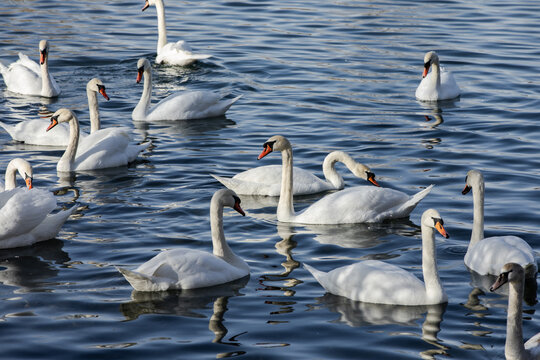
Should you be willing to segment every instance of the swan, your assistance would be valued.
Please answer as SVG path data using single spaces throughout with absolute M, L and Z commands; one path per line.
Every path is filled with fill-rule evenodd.
M 335 169 L 336 162 L 343 162 L 353 174 L 370 182 L 376 186 L 379 186 L 375 180 L 375 174 L 371 172 L 369 167 L 357 162 L 349 155 L 342 151 L 333 151 L 326 156 L 323 163 L 323 172 L 325 180 L 321 179 L 308 171 L 293 166 L 293 195 L 302 195 L 313 194 L 330 190 L 341 190 L 344 186 L 344 182 L 342 177 Z M 226 187 L 242 195 L 279 196 L 281 184 L 281 165 L 268 165 L 253 168 L 237 174 L 231 178 L 222 177 L 212 174 L 211 175 Z
M 139 83 L 144 73 L 144 89 L 140 100 L 132 113 L 132 119 L 138 121 L 180 120 L 197 119 L 220 116 L 224 115 L 231 105 L 238 100 L 241 96 L 228 100 L 221 100 L 221 96 L 216 93 L 208 91 L 188 91 L 173 94 L 162 100 L 150 109 L 152 88 L 152 75 L 150 62 L 144 58 L 140 58 L 137 63 L 138 74 L 136 82 Z
M 158 24 L 158 38 L 156 64 L 166 63 L 167 64 L 184 66 L 189 65 L 198 60 L 206 59 L 211 57 L 211 55 L 197 54 L 193 54 L 192 50 L 188 44 L 185 41 L 181 40 L 175 43 L 167 43 L 166 25 L 164 4 L 162 0 L 146 0 L 142 11 L 144 11 L 151 5 L 155 5 L 157 14 Z
M 19 60 L 11 64 L 7 67 L 0 62 L 0 72 L 9 91 L 26 95 L 40 96 L 49 98 L 56 97 L 61 93 L 60 89 L 53 77 L 49 72 L 48 67 L 49 44 L 47 40 L 41 40 L 39 43 L 40 61 L 40 65 L 33 61 L 26 55 L 19 53 Z
M 11 136 L 13 140 L 32 145 L 49 146 L 60 146 L 64 147 L 68 145 L 69 135 L 69 127 L 66 123 L 56 127 L 52 130 L 48 132 L 44 130 L 50 122 L 46 119 L 34 119 L 36 120 L 22 121 L 15 125 L 8 125 L 0 122 L 0 126 Z M 94 78 L 88 82 L 86 87 L 90 116 L 91 129 L 90 134 L 100 129 L 100 120 L 97 96 L 98 91 L 107 101 L 109 99 L 104 86 L 100 79 Z M 80 131 L 80 138 L 86 137 L 87 133 Z
M 64 108 L 56 111 L 51 118 L 47 131 L 62 123 L 69 122 L 69 143 L 63 155 L 57 165 L 57 171 L 64 172 L 99 169 L 124 166 L 136 159 L 137 155 L 149 145 L 149 143 L 145 143 L 137 145 L 131 143 L 131 134 L 123 129 L 110 128 L 96 131 L 79 142 L 79 123 L 77 117 L 69 110 Z
M 527 277 L 535 277 L 537 272 L 537 264 L 533 250 L 527 242 L 516 236 L 501 236 L 484 238 L 484 179 L 482 173 L 477 170 L 470 170 L 467 174 L 466 181 L 466 185 L 462 192 L 465 196 L 472 188 L 473 200 L 473 225 L 470 242 L 464 260 L 466 266 L 470 269 L 481 275 L 497 275 L 504 264 L 512 262 L 518 263 L 525 268 Z
M 77 206 L 51 214 L 57 205 L 54 195 L 49 191 L 33 188 L 32 183 L 33 173 L 31 165 L 25 159 L 17 158 L 10 161 L 6 169 L 5 191 L 0 192 L 0 249 L 28 246 L 37 242 L 54 238 L 69 216 L 76 210 Z M 15 178 L 17 170 L 24 179 L 28 188 L 16 188 Z
M 450 71 L 446 71 L 444 68 L 440 67 L 438 55 L 433 51 L 425 53 L 424 64 L 423 78 L 416 91 L 416 98 L 423 101 L 432 101 L 453 99 L 460 96 L 461 91 Z M 428 73 L 430 67 L 432 67 L 431 73 Z
M 226 189 L 220 189 L 213 195 L 210 206 L 210 221 L 213 249 L 213 254 L 203 251 L 193 249 L 181 248 L 163 251 L 133 271 L 118 267 L 117 268 L 136 291 L 161 291 L 173 289 L 192 289 L 213 286 L 230 282 L 248 276 L 250 271 L 248 264 L 241 258 L 234 254 L 226 242 L 223 229 L 223 207 L 228 206 L 245 216 L 244 212 L 240 206 L 240 199 L 233 191 Z
M 368 260 L 337 268 L 327 273 L 316 269 L 304 263 L 305 268 L 309 271 L 327 292 L 346 297 L 352 300 L 372 303 L 402 305 L 428 305 L 445 303 L 448 299 L 440 281 L 436 259 L 435 237 L 434 228 L 445 238 L 449 237 L 443 226 L 443 221 L 437 210 L 429 209 L 423 213 L 421 220 L 422 242 L 422 262 L 423 282 L 411 273 L 397 266 L 376 260 Z
M 490 289 L 492 292 L 496 290 L 505 283 L 509 283 L 508 305 L 507 320 L 505 350 L 505 356 L 507 360 L 540 359 L 540 333 L 533 336 L 527 342 L 523 343 L 522 316 L 522 310 L 524 295 L 524 286 L 525 272 L 522 266 L 516 263 L 508 263 L 503 266 L 497 279 Z
M 290 222 L 306 224 L 334 224 L 379 222 L 384 220 L 405 217 L 409 215 L 416 206 L 431 190 L 434 185 L 430 186 L 411 197 L 402 192 L 392 189 L 368 186 L 356 186 L 327 195 L 311 205 L 300 213 L 295 214 L 293 203 L 293 160 L 291 144 L 284 136 L 276 135 L 267 140 L 263 145 L 264 149 L 259 156 L 259 160 L 273 151 L 282 151 L 282 177 L 280 195 L 277 210 L 277 220 L 283 222 Z

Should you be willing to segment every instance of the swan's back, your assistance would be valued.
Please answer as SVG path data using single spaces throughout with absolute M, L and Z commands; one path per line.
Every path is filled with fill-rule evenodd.
M 432 70 L 421 82 L 417 88 L 415 95 L 417 99 L 426 101 L 447 100 L 456 98 L 461 95 L 461 91 L 451 72 L 441 67 L 440 69 L 441 84 L 439 88 L 434 86 L 435 82 L 433 78 L 435 76 Z
M 199 54 L 194 54 L 190 46 L 184 41 L 180 40 L 175 43 L 170 42 L 163 46 L 158 52 L 156 59 L 156 63 L 167 63 L 173 65 L 185 66 L 190 64 L 198 60 L 206 59 L 211 57 L 211 55 Z
M 14 125 L 8 125 L 0 122 L 0 125 L 8 132 L 12 139 L 18 141 L 33 145 L 52 146 L 67 146 L 69 138 L 69 127 L 65 124 L 59 124 L 49 131 L 45 131 L 50 122 L 44 119 L 36 120 L 30 120 L 22 121 Z
M 19 52 L 19 60 L 9 65 L 10 66 L 6 70 L 2 72 L 6 86 L 9 91 L 30 95 L 41 95 L 42 83 L 39 65 L 27 56 Z

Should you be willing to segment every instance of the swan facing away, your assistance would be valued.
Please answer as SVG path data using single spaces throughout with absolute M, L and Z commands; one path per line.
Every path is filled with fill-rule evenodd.
M 156 8 L 158 23 L 158 38 L 156 63 L 160 64 L 163 63 L 184 66 L 189 65 L 196 61 L 209 58 L 212 55 L 194 54 L 191 48 L 185 41 L 181 40 L 175 43 L 167 43 L 166 25 L 164 4 L 162 0 L 146 0 L 142 11 L 145 11 L 149 6 L 154 5 Z
M 248 276 L 250 271 L 248 264 L 241 258 L 234 254 L 226 242 L 223 229 L 223 210 L 225 206 L 232 208 L 244 216 L 244 212 L 240 206 L 240 199 L 233 191 L 226 189 L 220 189 L 213 195 L 210 206 L 210 221 L 213 249 L 213 253 L 193 249 L 181 248 L 163 251 L 133 271 L 121 268 L 117 268 L 136 291 L 161 291 L 173 289 L 193 289 L 213 286 L 230 282 Z
M 461 95 L 461 91 L 450 71 L 446 71 L 444 68 L 440 67 L 438 55 L 433 51 L 426 53 L 424 59 L 424 65 L 423 78 L 416 91 L 416 98 L 423 101 L 428 101 L 447 100 L 456 98 Z M 432 71 L 428 74 L 430 67 L 432 68 Z
M 236 97 L 228 100 L 222 100 L 222 96 L 216 93 L 209 91 L 188 91 L 175 93 L 162 100 L 151 108 L 152 78 L 151 66 L 149 61 L 144 58 L 140 58 L 137 63 L 138 76 L 137 77 L 137 83 L 139 83 L 144 75 L 144 89 L 140 100 L 132 113 L 132 119 L 138 121 L 182 120 L 195 119 L 222 116 L 241 96 Z
M 22 121 L 15 125 L 8 125 L 0 122 L 0 126 L 16 141 L 23 142 L 30 145 L 51 146 L 67 146 L 69 139 L 69 126 L 65 124 L 56 127 L 50 131 L 45 131 L 50 121 L 46 119 L 35 119 L 33 120 Z M 109 99 L 104 86 L 100 79 L 94 78 L 87 83 L 86 89 L 90 114 L 91 132 L 92 133 L 100 129 L 100 120 L 97 96 L 98 91 L 107 101 Z M 80 138 L 86 137 L 87 133 L 80 131 Z
M 540 333 L 533 336 L 527 342 L 523 343 L 522 317 L 524 293 L 525 276 L 525 272 L 522 266 L 516 263 L 508 263 L 503 266 L 497 279 L 490 289 L 493 292 L 506 283 L 509 283 L 508 306 L 505 351 L 505 356 L 507 360 L 540 359 Z
M 5 83 L 8 90 L 17 93 L 26 95 L 39 96 L 51 98 L 59 95 L 61 91 L 53 77 L 49 72 L 48 67 L 49 44 L 47 40 L 41 40 L 39 44 L 40 60 L 39 65 L 24 54 L 19 53 L 19 60 L 11 64 L 7 67 L 0 63 L 0 72 L 2 75 Z
M 326 156 L 323 163 L 323 172 L 325 179 L 324 181 L 310 172 L 297 167 L 293 167 L 293 195 L 302 195 L 313 194 L 330 190 L 340 190 L 344 188 L 344 181 L 342 177 L 335 169 L 336 162 L 343 162 L 351 172 L 356 176 L 370 182 L 376 186 L 379 186 L 375 179 L 375 174 L 371 172 L 370 168 L 360 163 L 356 162 L 353 158 L 343 151 L 333 151 Z M 231 178 L 222 177 L 210 174 L 217 180 L 230 189 L 241 195 L 279 196 L 281 185 L 281 165 L 268 165 L 253 168 L 237 174 Z
M 497 275 L 504 264 L 512 262 L 520 264 L 525 269 L 527 278 L 536 277 L 537 269 L 537 264 L 533 250 L 526 241 L 516 236 L 501 236 L 484 238 L 484 179 L 482 173 L 477 170 L 470 170 L 467 174 L 466 181 L 466 185 L 462 193 L 467 194 L 472 188 L 473 200 L 473 225 L 470 242 L 464 260 L 466 266 L 470 269 L 481 275 Z
M 335 295 L 343 296 L 356 301 L 385 304 L 404 305 L 423 305 L 438 304 L 447 302 L 447 296 L 440 281 L 436 259 L 435 235 L 434 228 L 445 238 L 449 237 L 443 226 L 443 221 L 437 210 L 429 209 L 423 213 L 421 220 L 422 242 L 422 262 L 423 282 L 411 273 L 397 266 L 376 260 L 368 260 L 337 268 L 327 273 L 318 270 L 304 263 L 304 265 L 326 291 Z
M 149 143 L 144 143 L 139 145 L 131 143 L 131 134 L 124 128 L 109 128 L 96 131 L 79 141 L 79 123 L 77 117 L 69 110 L 64 108 L 56 111 L 51 118 L 47 131 L 62 123 L 69 123 L 69 143 L 63 155 L 57 164 L 57 171 L 66 172 L 101 169 L 115 167 L 124 166 L 135 160 L 140 152 L 148 147 Z
M 67 210 L 63 210 L 51 215 L 57 204 L 55 197 L 51 192 L 45 190 L 33 188 L 32 183 L 33 172 L 30 164 L 24 159 L 16 158 L 9 163 L 6 170 L 5 191 L 0 192 L 0 249 L 28 246 L 37 242 L 54 238 L 69 216 L 76 210 L 75 206 Z M 15 180 L 17 170 L 25 179 L 27 188 L 17 188 Z
M 407 217 L 421 200 L 432 190 L 432 185 L 421 191 L 411 197 L 404 193 L 393 189 L 369 186 L 358 186 L 345 189 L 325 196 L 296 215 L 293 205 L 293 157 L 291 144 L 284 136 L 276 135 L 267 140 L 264 144 L 264 148 L 258 158 L 259 160 L 274 151 L 280 151 L 282 156 L 282 176 L 280 194 L 277 210 L 277 220 L 283 222 L 290 222 L 306 224 L 336 224 L 357 223 L 380 222 L 387 219 L 393 219 Z

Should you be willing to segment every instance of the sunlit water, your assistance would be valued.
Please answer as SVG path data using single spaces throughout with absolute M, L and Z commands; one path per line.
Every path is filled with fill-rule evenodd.
M 486 236 L 513 234 L 525 238 L 536 251 L 540 248 L 538 128 L 540 101 L 538 4 L 525 1 L 511 4 L 461 1 L 425 2 L 286 1 L 282 2 L 256 1 L 167 1 L 166 8 L 169 41 L 186 39 L 197 52 L 213 54 L 212 58 L 186 68 L 154 65 L 154 101 L 182 89 L 203 89 L 243 96 L 223 118 L 144 125 L 132 123 L 131 113 L 143 89 L 136 82 L 136 61 L 145 55 L 153 62 L 157 38 L 155 8 L 140 13 L 144 1 L 10 1 L 0 4 L 0 60 L 6 64 L 15 60 L 20 50 L 37 60 L 39 39 L 50 39 L 50 68 L 63 92 L 57 100 L 23 97 L 8 92 L 0 81 L 0 120 L 10 123 L 36 118 L 40 110 L 75 109 L 84 129 L 89 127 L 85 88 L 87 80 L 98 76 L 107 87 L 111 101 L 100 100 L 103 126 L 132 126 L 138 141 L 152 141 L 152 146 L 130 167 L 78 174 L 74 180 L 59 179 L 55 167 L 62 150 L 16 144 L 3 130 L 0 134 L 1 169 L 16 155 L 30 160 L 35 168 L 35 186 L 57 190 L 60 206 L 79 206 L 56 240 L 0 252 L 0 299 L 2 358 L 199 359 L 220 357 L 334 359 L 503 358 L 507 297 L 478 291 L 463 263 L 472 223 L 472 197 L 461 195 L 466 172 L 473 167 L 483 171 L 486 179 Z M 176 293 L 136 294 L 113 265 L 133 268 L 163 249 L 182 247 L 211 250 L 208 212 L 211 195 L 222 186 L 208 174 L 231 176 L 252 166 L 281 163 L 278 153 L 256 162 L 264 141 L 273 134 L 285 134 L 294 145 L 295 164 L 322 176 L 321 163 L 328 151 L 342 149 L 372 168 L 381 184 L 412 194 L 433 183 L 437 186 L 408 219 L 382 224 L 323 227 L 277 224 L 274 200 L 242 197 L 247 217 L 225 211 L 225 233 L 234 251 L 251 265 L 250 280 L 212 289 Z M 326 271 L 362 259 L 381 259 L 408 269 L 421 277 L 420 215 L 431 206 L 442 214 L 451 239 L 436 238 L 440 274 L 449 298 L 448 305 L 416 308 L 364 304 L 326 294 L 302 266 L 303 261 Z M 463 93 L 459 100 L 430 106 L 416 101 L 413 94 L 421 77 L 424 52 L 437 49 L 443 66 L 453 71 Z M 540 331 L 535 304 L 526 304 L 523 324 L 525 339 Z M 317 199 L 318 195 L 297 199 L 297 210 Z M 348 186 L 363 184 L 348 174 L 344 175 Z

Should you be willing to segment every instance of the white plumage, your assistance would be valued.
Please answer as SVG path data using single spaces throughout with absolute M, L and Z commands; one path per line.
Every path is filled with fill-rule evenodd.
M 424 69 L 423 78 L 416 91 L 415 95 L 417 99 L 424 101 L 428 101 L 447 100 L 457 98 L 462 93 L 451 72 L 440 67 L 438 55 L 432 51 L 427 53 L 424 58 Z M 432 70 L 428 75 L 428 71 L 431 66 Z

